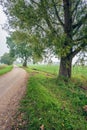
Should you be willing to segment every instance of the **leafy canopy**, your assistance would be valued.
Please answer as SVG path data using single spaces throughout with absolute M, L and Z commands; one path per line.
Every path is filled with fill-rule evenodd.
M 66 0 L 22 0 L 17 1 L 13 0 L 4 0 L 2 3 L 2 4 L 5 8 L 4 9 L 8 17 L 10 27 L 17 30 L 21 30 L 21 32 L 26 34 L 29 33 L 30 37 L 33 33 L 33 35 L 39 38 L 38 43 L 39 44 L 41 43 L 42 45 L 38 47 L 44 46 L 43 45 L 44 42 L 45 44 L 45 48 L 47 47 L 51 47 L 55 52 L 61 56 L 66 56 L 70 51 L 72 48 L 72 57 L 73 57 L 83 48 L 85 48 L 87 41 L 86 39 L 87 35 L 87 8 L 86 1 L 80 0 L 71 0 L 66 2 Z M 69 22 L 66 26 L 66 23 L 67 17 L 71 18 L 68 20 Z M 70 36 L 71 37 L 67 37 L 66 28 L 69 30 L 67 30 Z M 68 5 L 69 3 L 69 9 L 68 7 L 66 11 L 66 8 Z M 33 39 L 32 42 L 35 46 L 38 46 L 34 43 L 33 43 Z M 67 6 L 64 5 L 67 4 Z M 67 42 L 66 44 L 64 43 Z M 68 17 L 67 15 L 68 13 Z

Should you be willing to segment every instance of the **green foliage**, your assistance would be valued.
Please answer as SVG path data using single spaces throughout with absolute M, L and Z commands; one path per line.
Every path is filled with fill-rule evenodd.
M 15 57 L 15 45 L 11 38 L 9 37 L 7 37 L 6 40 L 7 47 L 9 48 L 10 55 L 14 57 Z
M 21 58 L 22 59 L 24 64 L 25 64 L 25 67 L 27 65 L 27 61 L 32 57 L 32 50 L 30 44 L 26 42 L 24 42 L 18 43 L 20 42 L 16 43 L 14 42 L 16 42 L 16 38 L 12 38 L 14 37 L 12 34 L 12 37 L 7 37 L 7 44 L 10 50 L 10 54 L 17 58 Z M 15 39 L 15 40 L 14 41 L 14 39 Z
M 9 54 L 11 53 L 6 53 L 2 56 L 1 57 L 0 62 L 5 64 L 9 65 L 13 64 L 14 60 L 16 59 Z
M 0 75 L 2 75 L 12 70 L 13 66 L 4 66 L 3 68 L 1 64 L 0 66 Z
M 40 39 L 40 36 L 36 36 L 39 34 L 35 35 L 30 35 L 27 33 L 26 35 L 26 32 L 16 31 L 14 31 L 9 38 L 8 36 L 7 39 L 7 44 L 10 50 L 10 53 L 14 55 L 16 58 L 18 57 L 22 59 L 24 63 L 25 59 L 26 60 L 28 61 L 32 59 L 31 58 L 33 59 L 33 63 L 35 63 L 42 60 L 42 54 L 44 53 L 43 50 L 45 49 L 43 40 L 45 39 Z
M 23 116 L 21 120 L 22 121 L 21 123 L 19 118 L 19 121 L 17 118 L 17 128 L 25 130 L 30 130 L 28 129 L 35 130 L 40 129 L 40 127 L 43 123 L 45 129 L 48 130 L 71 130 L 76 130 L 80 129 L 85 130 L 87 129 L 86 116 L 83 111 L 83 106 L 87 104 L 87 100 L 86 98 L 87 92 L 81 89 L 78 85 L 79 85 L 77 81 L 75 82 L 69 81 L 68 83 L 62 82 L 61 83 L 60 79 L 56 85 L 56 80 L 55 76 L 51 75 L 47 72 L 43 73 L 44 69 L 44 67 L 46 72 L 46 67 L 42 66 L 42 72 L 40 71 L 36 71 L 39 69 L 36 66 L 37 70 L 31 70 L 31 68 L 27 69 L 27 70 L 31 76 L 30 75 L 29 80 L 27 86 L 27 91 L 25 96 L 21 102 L 19 111 Z M 50 67 L 49 70 L 47 71 L 50 71 Z M 35 66 L 31 67 L 33 68 Z M 15 125 L 14 128 L 16 127 Z
M 11 35 L 11 38 L 9 38 L 15 42 L 13 43 L 18 43 L 16 44 L 21 43 L 25 42 L 24 43 L 30 42 L 27 40 L 29 40 L 29 36 L 28 32 L 24 31 L 26 32 L 22 31 L 16 30 L 18 31 L 14 31 Z
M 53 45 L 55 46 L 54 50 L 56 54 L 58 54 L 61 58 L 61 56 L 66 57 L 68 53 L 69 55 L 70 51 L 70 50 L 72 46 L 72 42 L 71 44 L 72 41 L 68 38 L 67 38 L 66 34 L 61 34 L 58 38 L 54 39 L 53 40 Z M 67 45 L 66 46 L 64 45 L 67 40 Z M 68 43 L 69 41 L 71 45 L 68 45 Z
M 40 38 L 44 37 L 46 41 L 46 44 L 48 41 L 48 46 L 52 45 L 53 41 L 55 40 L 57 41 L 56 45 L 54 44 L 57 50 L 56 52 L 61 55 L 61 50 L 65 48 L 65 52 L 67 55 L 67 50 L 66 48 L 67 44 L 70 48 L 73 47 L 74 49 L 74 44 L 73 44 L 76 39 L 74 38 L 73 42 L 72 40 L 72 36 L 73 38 L 75 34 L 77 38 L 77 39 L 82 36 L 87 33 L 85 33 L 87 29 L 85 16 L 86 12 L 86 7 L 85 3 L 81 0 L 74 1 L 70 1 L 70 5 L 69 10 L 67 5 L 67 10 L 64 10 L 62 5 L 64 5 L 65 6 L 63 1 L 62 0 L 58 1 L 54 1 L 55 0 L 49 1 L 45 0 L 44 2 L 43 0 L 41 1 L 35 2 L 31 0 L 30 2 L 22 0 L 15 3 L 15 1 L 7 0 L 3 2 L 2 2 L 5 7 L 5 13 L 6 11 L 8 15 L 9 24 L 11 27 L 16 29 L 18 33 L 20 32 L 19 39 L 24 39 L 28 38 L 27 36 L 32 34 L 37 35 L 37 32 L 40 36 Z M 64 20 L 65 18 L 68 22 L 70 17 L 71 20 L 72 18 L 72 23 L 69 22 L 68 24 L 71 24 L 72 27 L 69 33 L 70 36 L 71 34 L 71 38 L 67 36 L 67 31 L 66 33 L 65 28 L 66 24 Z M 68 19 L 66 18 L 65 17 L 65 12 L 68 16 L 69 13 Z M 78 40 L 77 46 L 78 45 L 80 45 Z M 47 44 L 44 45 L 47 46 Z M 62 25 L 64 24 L 65 26 Z M 85 38 L 81 39 L 82 40 Z M 57 4 L 55 3 L 57 2 Z M 68 13 L 67 11 L 68 9 Z M 10 16 L 12 17 L 9 17 Z M 80 28 L 81 27 L 83 28 Z M 66 42 L 68 43 L 65 43 Z

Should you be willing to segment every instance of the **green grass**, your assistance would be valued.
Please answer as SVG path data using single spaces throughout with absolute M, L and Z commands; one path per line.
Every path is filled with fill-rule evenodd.
M 0 75 L 2 75 L 12 70 L 13 66 L 4 66 L 0 65 Z
M 76 66 L 72 68 L 72 73 L 73 77 L 78 78 L 84 78 L 82 79 L 87 78 L 87 66 Z
M 26 69 L 29 73 L 30 74 L 28 83 L 27 84 L 27 88 L 25 97 L 22 100 L 20 105 L 19 114 L 17 118 L 17 122 L 18 126 L 17 126 L 19 130 L 39 130 L 41 125 L 43 124 L 45 129 L 46 130 L 87 130 L 87 122 L 86 120 L 87 116 L 87 112 L 84 112 L 83 110 L 83 106 L 87 104 L 87 93 L 83 88 L 82 90 L 80 86 L 81 84 L 82 86 L 81 81 L 73 79 L 67 83 L 64 82 L 59 80 L 56 83 L 56 76 L 48 73 L 49 72 L 53 74 L 54 72 L 54 65 L 52 70 L 52 66 L 47 68 L 47 74 L 46 71 L 46 66 L 44 67 L 45 66 L 37 67 L 33 66 L 31 67 Z M 81 73 L 81 77 L 84 73 L 85 80 L 87 80 L 87 77 L 85 77 L 86 73 L 85 71 L 87 68 L 84 68 L 84 72 L 82 75 L 82 71 L 83 70 L 79 71 L 75 68 L 73 70 L 78 72 L 73 72 L 73 76 L 79 72 L 78 77 Z M 38 70 L 33 69 L 31 68 L 35 68 Z M 20 117 L 22 118 L 20 121 Z M 40 71 L 36 71 L 39 70 L 40 68 Z M 15 130 L 15 125 L 14 128 Z M 53 69 L 53 73 L 52 71 Z
M 59 67 L 58 65 L 33 65 L 28 67 L 33 70 L 36 69 L 40 71 L 47 72 L 54 74 L 57 76 L 58 75 Z M 72 67 L 72 77 L 79 79 L 77 78 L 82 79 L 83 79 L 87 77 L 87 66 L 76 66 Z
M 35 69 L 39 70 L 40 71 L 47 72 L 57 75 L 58 74 L 59 66 L 57 65 L 31 65 L 33 66 L 29 66 L 29 68 L 34 70 Z

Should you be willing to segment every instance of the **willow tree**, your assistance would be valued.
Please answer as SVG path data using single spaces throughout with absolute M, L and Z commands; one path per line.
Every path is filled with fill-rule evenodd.
M 17 0 L 19 1 L 13 0 L 3 0 L 2 3 L 3 7 L 4 5 L 4 10 L 6 13 L 8 17 L 9 25 L 16 30 L 17 29 L 19 29 L 23 31 L 31 30 L 31 33 L 37 34 L 37 37 L 40 36 L 40 38 L 44 38 L 45 46 L 48 47 L 52 48 L 59 57 L 60 55 L 60 62 L 59 77 L 63 76 L 69 78 L 71 77 L 72 60 L 75 55 L 82 50 L 87 47 L 86 36 L 87 38 L 87 10 L 86 1 L 80 0 Z

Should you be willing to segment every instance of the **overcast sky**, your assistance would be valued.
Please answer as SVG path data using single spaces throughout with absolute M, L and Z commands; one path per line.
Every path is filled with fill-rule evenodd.
M 4 53 L 9 51 L 8 50 L 6 43 L 6 39 L 7 33 L 6 31 L 2 29 L 2 27 L 6 21 L 7 20 L 5 15 L 3 11 L 1 5 L 0 8 L 0 56 L 4 54 Z

